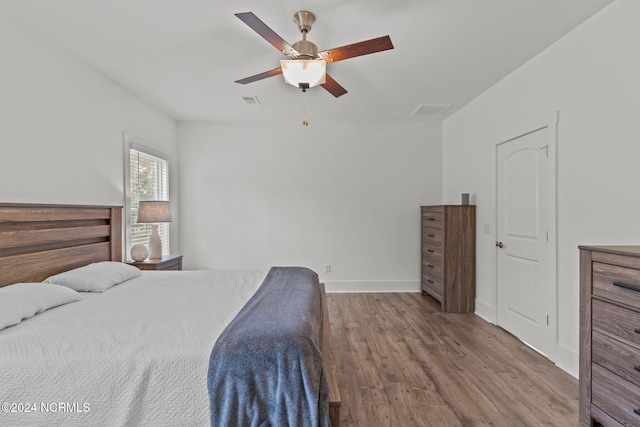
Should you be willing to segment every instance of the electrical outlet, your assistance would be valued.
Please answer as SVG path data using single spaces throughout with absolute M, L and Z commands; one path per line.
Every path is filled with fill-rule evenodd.
M 324 264 L 324 273 L 331 273 L 331 264 Z

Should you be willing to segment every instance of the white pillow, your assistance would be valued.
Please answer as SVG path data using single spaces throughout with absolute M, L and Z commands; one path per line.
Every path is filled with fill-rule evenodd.
M 81 296 L 74 290 L 64 287 L 50 284 L 36 283 L 20 283 L 0 288 L 0 330 L 12 325 L 18 324 L 24 319 L 29 318 L 50 308 L 80 300 Z
M 137 268 L 126 263 L 105 261 L 105 262 L 94 263 L 89 265 L 64 272 L 47 278 L 43 283 L 50 283 L 65 286 L 80 292 L 103 292 L 113 286 L 139 276 L 143 273 Z

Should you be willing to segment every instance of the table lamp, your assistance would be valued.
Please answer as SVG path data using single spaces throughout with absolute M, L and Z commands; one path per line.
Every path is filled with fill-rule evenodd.
M 139 201 L 137 223 L 151 223 L 152 227 L 152 231 L 149 240 L 149 259 L 162 259 L 162 243 L 158 231 L 158 222 L 172 222 L 169 201 Z

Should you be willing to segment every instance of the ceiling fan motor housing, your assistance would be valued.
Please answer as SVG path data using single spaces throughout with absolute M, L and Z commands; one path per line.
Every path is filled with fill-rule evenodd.
M 293 48 L 299 53 L 299 58 L 306 59 L 314 59 L 318 57 L 318 50 L 316 45 L 306 39 L 306 34 L 310 31 L 315 20 L 315 15 L 309 11 L 303 10 L 295 13 L 293 18 L 299 30 L 303 34 L 303 39 L 293 44 Z
M 305 39 L 303 39 L 293 44 L 293 48 L 300 54 L 297 57 L 304 59 L 314 59 L 318 57 L 318 51 L 317 46 L 313 43 Z

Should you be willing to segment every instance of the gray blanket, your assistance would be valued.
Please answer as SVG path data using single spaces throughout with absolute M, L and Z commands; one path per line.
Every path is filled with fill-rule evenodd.
M 317 274 L 308 269 L 297 267 L 273 267 L 258 290 L 219 337 L 211 353 L 207 380 L 211 407 L 211 426 L 317 426 L 326 427 L 330 425 L 327 381 L 324 375 L 320 345 L 323 307 Z

